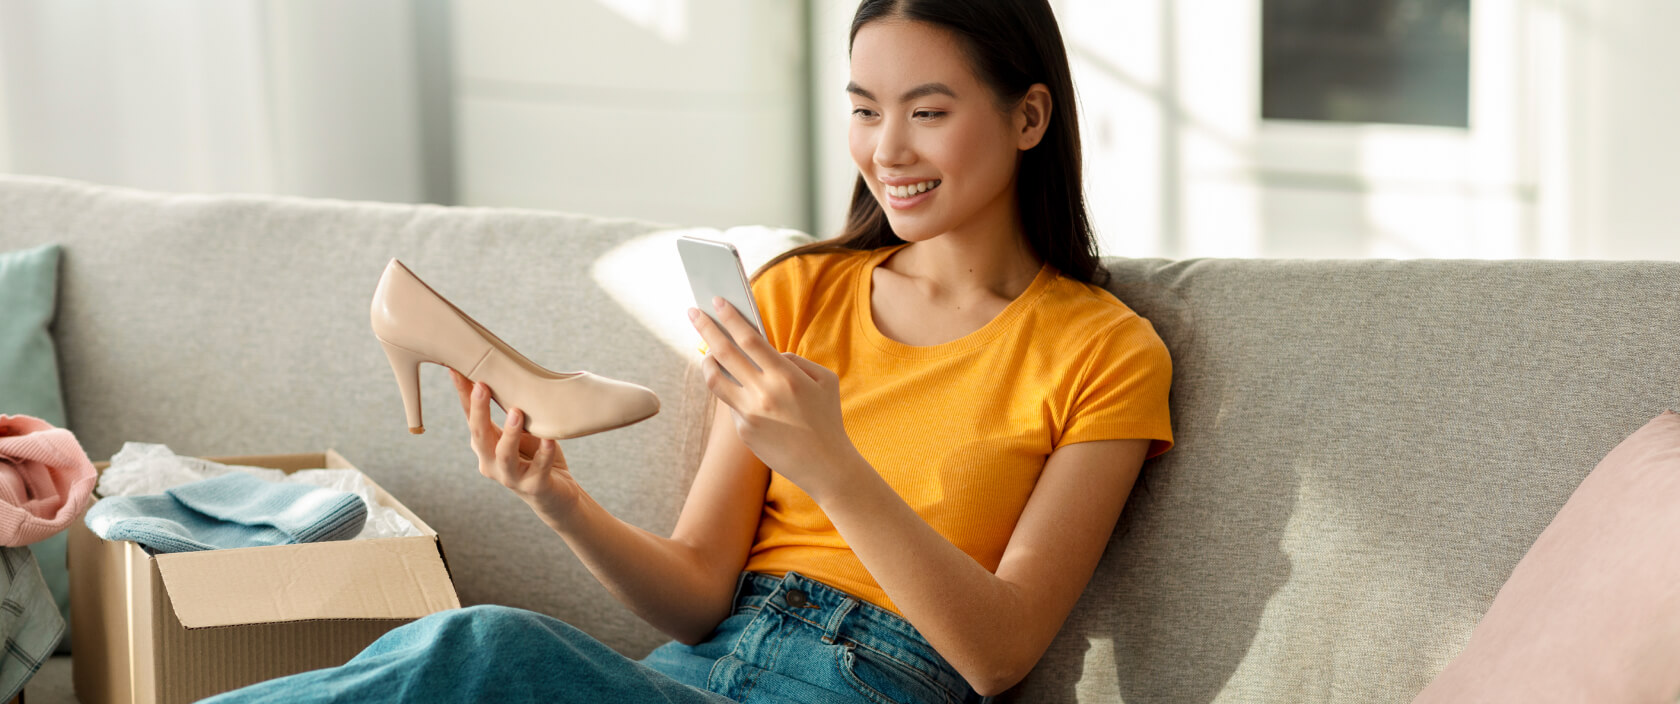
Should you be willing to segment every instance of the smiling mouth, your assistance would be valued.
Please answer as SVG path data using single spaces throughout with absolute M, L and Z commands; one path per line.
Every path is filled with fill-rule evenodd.
M 929 191 L 933 190 L 942 184 L 942 180 L 932 179 L 922 182 L 900 186 L 884 185 L 884 192 L 890 196 L 901 199 L 908 199 Z

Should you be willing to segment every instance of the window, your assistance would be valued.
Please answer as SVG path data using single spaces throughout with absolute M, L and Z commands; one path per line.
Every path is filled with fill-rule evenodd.
M 1261 110 L 1263 119 L 1418 125 L 1469 128 L 1470 36 L 1470 0 L 1263 0 L 1261 28 Z

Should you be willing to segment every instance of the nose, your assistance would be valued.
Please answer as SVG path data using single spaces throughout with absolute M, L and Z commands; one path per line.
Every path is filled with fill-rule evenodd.
M 877 134 L 877 141 L 873 159 L 878 166 L 890 169 L 908 164 L 914 161 L 914 153 L 909 142 L 908 129 L 891 120 L 882 120 L 883 124 Z

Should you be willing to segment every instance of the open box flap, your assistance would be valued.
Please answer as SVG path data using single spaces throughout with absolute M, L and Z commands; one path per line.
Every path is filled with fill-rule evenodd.
M 157 566 L 179 621 L 188 629 L 323 619 L 413 619 L 461 605 L 442 561 L 437 539 L 430 536 L 324 542 L 156 555 Z

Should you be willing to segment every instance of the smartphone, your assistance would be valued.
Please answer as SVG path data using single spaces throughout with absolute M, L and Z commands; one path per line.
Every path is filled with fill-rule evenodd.
M 715 322 L 719 321 L 711 300 L 715 296 L 721 297 L 734 306 L 752 326 L 760 337 L 764 337 L 764 330 L 739 253 L 733 244 L 685 235 L 678 238 L 677 245 L 698 308 Z M 733 337 L 724 329 L 724 334 L 733 342 Z M 726 370 L 725 375 L 736 381 Z

